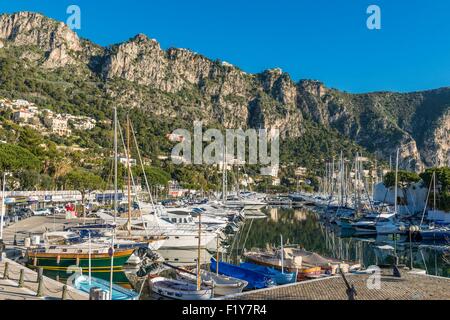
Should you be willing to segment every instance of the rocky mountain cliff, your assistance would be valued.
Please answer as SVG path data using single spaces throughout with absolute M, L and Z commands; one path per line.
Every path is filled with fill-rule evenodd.
M 21 62 L 25 78 L 31 74 L 28 70 L 46 75 L 57 83 L 65 83 L 61 90 L 70 90 L 72 95 L 81 90 L 97 92 L 111 103 L 128 108 L 138 108 L 153 117 L 170 119 L 201 120 L 208 124 L 230 127 L 279 128 L 284 139 L 302 139 L 311 124 L 336 131 L 345 139 L 352 140 L 385 161 L 395 153 L 396 148 L 402 146 L 402 163 L 417 169 L 422 166 L 450 165 L 450 88 L 404 94 L 388 92 L 361 94 L 351 94 L 328 88 L 318 81 L 305 80 L 295 83 L 288 74 L 278 69 L 268 70 L 258 74 L 248 74 L 236 67 L 224 62 L 211 60 L 190 50 L 173 48 L 163 51 L 157 41 L 140 34 L 126 42 L 105 48 L 80 38 L 64 24 L 35 13 L 21 12 L 12 15 L 4 14 L 0 16 L 0 55 L 6 58 L 13 57 Z M 43 98 L 27 86 L 27 96 Z M 21 90 L 13 86 L 12 94 L 20 98 Z M 59 101 L 49 93 L 52 102 Z M 64 70 L 71 74 L 64 76 Z

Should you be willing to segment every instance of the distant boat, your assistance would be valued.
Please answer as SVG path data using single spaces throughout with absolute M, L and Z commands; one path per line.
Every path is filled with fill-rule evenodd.
M 265 276 L 269 277 L 278 285 L 282 285 L 296 282 L 297 278 L 297 272 L 282 272 L 270 267 L 264 266 L 259 265 L 251 263 L 241 263 L 240 266 L 242 268 L 260 273 Z
M 257 272 L 250 270 L 242 268 L 238 266 L 223 262 L 219 262 L 219 274 L 225 275 L 231 277 L 247 281 L 248 283 L 246 289 L 261 289 L 276 285 L 272 279 L 272 278 Z M 211 258 L 211 263 L 210 268 L 212 272 L 216 272 L 217 268 L 217 262 L 215 258 Z
M 105 280 L 93 277 L 90 278 L 83 275 L 80 275 L 74 280 L 73 285 L 78 290 L 85 292 L 89 294 L 92 288 L 98 288 L 109 293 L 110 291 L 110 282 Z M 112 300 L 138 300 L 139 296 L 136 292 L 124 288 L 116 284 L 112 284 Z
M 420 237 L 421 237 L 423 241 L 448 241 L 450 238 L 450 228 L 448 227 L 443 227 L 439 228 L 422 230 L 420 232 Z
M 203 286 L 198 290 L 197 285 L 187 281 L 175 280 L 162 277 L 156 277 L 158 278 L 149 279 L 149 283 L 152 291 L 162 296 L 173 299 L 180 300 L 208 300 L 212 299 L 213 295 L 213 289 L 205 286 Z
M 223 275 L 218 274 L 205 270 L 201 270 L 202 282 L 207 285 L 213 287 L 214 291 L 214 295 L 224 296 L 234 294 L 240 293 L 247 287 L 248 283 L 247 281 Z M 197 280 L 196 276 L 191 273 L 183 272 L 177 272 L 178 279 L 182 280 L 186 280 L 192 282 L 196 282 Z

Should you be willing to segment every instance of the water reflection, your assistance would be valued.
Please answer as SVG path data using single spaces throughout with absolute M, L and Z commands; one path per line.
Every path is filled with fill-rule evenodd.
M 219 248 L 221 252 L 220 259 L 234 263 L 240 261 L 243 251 L 258 248 L 279 247 L 281 233 L 283 236 L 285 245 L 299 246 L 326 256 L 360 263 L 366 267 L 373 265 L 390 265 L 398 258 L 398 263 L 410 267 L 412 262 L 413 267 L 426 270 L 428 274 L 440 276 L 450 277 L 450 268 L 443 258 L 444 254 L 442 246 L 429 245 L 423 245 L 419 243 L 410 243 L 407 237 L 401 236 L 355 237 L 350 231 L 344 231 L 339 228 L 327 226 L 321 222 L 317 213 L 304 209 L 270 208 L 263 211 L 268 217 L 264 219 L 247 219 L 236 235 L 225 241 L 226 247 Z M 158 252 L 168 264 L 178 267 L 196 267 L 198 251 L 194 250 L 159 250 Z M 114 277 L 114 282 L 127 288 L 132 288 L 125 272 L 115 272 Z M 215 250 L 210 251 L 203 249 L 201 253 L 201 263 L 207 266 L 212 256 L 216 255 Z M 51 277 L 60 281 L 65 281 L 70 275 L 64 272 L 50 274 Z M 143 291 L 143 299 L 161 299 L 152 293 Z M 171 277 L 176 277 L 175 272 L 169 268 L 160 275 Z M 109 273 L 92 274 L 102 279 L 109 280 Z
M 391 265 L 397 257 L 400 264 L 410 267 L 412 262 L 412 267 L 427 270 L 428 274 L 450 277 L 450 266 L 444 262 L 442 246 L 429 245 L 425 246 L 418 243 L 410 243 L 406 236 L 379 236 L 371 238 L 353 237 L 352 232 L 340 230 L 340 228 L 325 226 L 320 220 L 317 213 L 304 209 L 270 208 L 265 211 L 269 219 L 261 220 L 247 220 L 245 224 L 234 238 L 233 243 L 228 252 L 228 261 L 238 261 L 244 249 L 250 250 L 256 248 L 279 247 L 280 243 L 280 237 L 282 233 L 286 245 L 297 245 L 311 251 L 336 258 L 341 259 L 356 261 L 367 267 L 371 265 Z
M 69 273 L 65 271 L 44 271 L 44 275 L 59 282 L 66 283 L 73 274 L 74 273 Z M 125 288 L 129 289 L 133 289 L 131 284 L 125 272 L 123 271 L 113 272 L 113 282 Z M 92 272 L 92 277 L 98 278 L 106 281 L 110 281 L 110 272 Z

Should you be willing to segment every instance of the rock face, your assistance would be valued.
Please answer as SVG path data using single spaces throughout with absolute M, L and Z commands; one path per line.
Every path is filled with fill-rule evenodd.
M 16 14 L 0 16 L 0 50 L 19 46 L 26 49 L 21 58 L 25 63 L 51 70 L 76 66 L 77 71 L 97 78 L 102 84 L 106 93 L 116 101 L 118 105 L 143 108 L 158 117 L 195 119 L 210 123 L 218 123 L 226 127 L 279 128 L 283 137 L 300 138 L 305 131 L 304 121 L 310 121 L 335 130 L 386 160 L 395 155 L 396 149 L 400 146 L 403 165 L 418 169 L 423 166 L 450 164 L 450 88 L 406 94 L 385 92 L 362 94 L 350 94 L 328 88 L 319 81 L 305 80 L 295 83 L 288 74 L 279 69 L 268 70 L 258 74 L 248 74 L 225 62 L 215 61 L 185 49 L 162 49 L 157 41 L 140 34 L 126 42 L 105 48 L 81 39 L 64 24 L 34 13 L 22 12 Z M 40 52 L 34 52 L 30 48 L 38 48 Z
M 35 46 L 46 52 L 48 56 L 44 64 L 45 68 L 53 68 L 62 67 L 68 64 L 76 62 L 68 54 L 69 51 L 77 52 L 82 50 L 78 36 L 63 23 L 52 20 L 38 14 L 27 12 L 20 12 L 12 15 L 4 14 L 0 16 L 0 39 L 8 41 L 9 44 L 15 46 Z

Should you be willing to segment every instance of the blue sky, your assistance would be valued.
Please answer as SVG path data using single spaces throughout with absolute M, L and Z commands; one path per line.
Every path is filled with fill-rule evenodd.
M 67 21 L 66 9 L 71 4 L 78 4 L 81 9 L 82 27 L 78 34 L 103 46 L 124 41 L 138 33 L 144 33 L 160 42 L 163 48 L 176 47 L 188 48 L 213 59 L 218 58 L 236 65 L 245 71 L 255 73 L 270 68 L 279 67 L 290 74 L 294 80 L 307 79 L 321 80 L 328 86 L 351 92 L 363 92 L 384 90 L 395 91 L 411 91 L 435 88 L 450 85 L 450 0 L 233 0 L 170 0 L 94 0 L 0 0 L 0 12 L 35 11 L 62 21 Z M 367 7 L 374 3 L 381 8 L 382 30 L 370 30 L 366 27 Z

